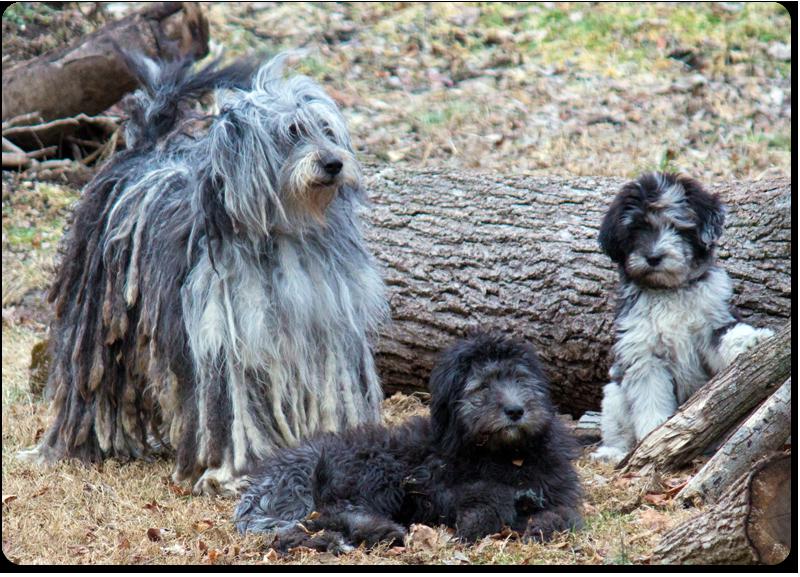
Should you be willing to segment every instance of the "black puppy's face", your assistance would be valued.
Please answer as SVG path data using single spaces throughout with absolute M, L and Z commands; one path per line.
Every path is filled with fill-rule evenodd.
M 552 417 L 548 384 L 539 366 L 535 352 L 528 344 L 492 333 L 477 335 L 460 341 L 443 353 L 431 375 L 430 388 L 432 395 L 432 416 L 435 428 L 444 446 L 452 450 L 467 447 L 480 447 L 490 450 L 505 450 L 524 445 L 528 440 L 546 429 Z
M 507 360 L 494 360 L 474 366 L 465 381 L 456 409 L 457 418 L 472 443 L 490 448 L 510 447 L 541 431 L 549 421 L 550 416 L 547 407 L 546 390 L 538 377 L 523 364 Z
M 715 244 L 722 232 L 724 213 L 718 198 L 706 193 L 698 183 L 688 178 L 667 174 L 652 173 L 624 186 L 612 203 L 602 223 L 600 234 L 600 246 L 622 269 L 629 279 L 641 286 L 651 288 L 677 288 L 702 275 L 713 261 Z

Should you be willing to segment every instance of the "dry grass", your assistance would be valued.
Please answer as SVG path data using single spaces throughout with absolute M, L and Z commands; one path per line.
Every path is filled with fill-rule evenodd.
M 211 35 L 229 55 L 256 49 L 268 53 L 301 46 L 311 51 L 299 68 L 322 82 L 341 104 L 363 160 L 414 167 L 439 166 L 483 168 L 509 173 L 627 176 L 655 168 L 677 168 L 701 178 L 754 178 L 769 170 L 791 173 L 791 62 L 773 55 L 791 45 L 790 15 L 777 4 L 721 3 L 445 3 L 327 3 L 210 5 Z
M 577 465 L 586 490 L 586 529 L 563 535 L 548 544 L 524 544 L 508 536 L 497 535 L 470 546 L 454 543 L 445 528 L 437 528 L 432 537 L 412 538 L 404 550 L 381 547 L 369 552 L 361 550 L 339 557 L 300 550 L 285 558 L 277 558 L 264 536 L 240 536 L 230 523 L 234 500 L 191 496 L 186 489 L 170 483 L 171 461 L 119 463 L 111 460 L 98 467 L 66 462 L 44 470 L 15 459 L 16 452 L 33 444 L 46 426 L 46 403 L 27 391 L 27 363 L 32 345 L 42 334 L 20 326 L 3 330 L 2 518 L 3 552 L 14 563 L 31 564 L 435 564 L 611 564 L 645 562 L 662 532 L 690 513 L 667 506 L 654 509 L 642 497 L 649 485 L 641 479 L 614 478 L 610 468 L 581 459 Z M 391 424 L 410 416 L 428 411 L 420 399 L 398 393 L 384 402 L 384 417 Z

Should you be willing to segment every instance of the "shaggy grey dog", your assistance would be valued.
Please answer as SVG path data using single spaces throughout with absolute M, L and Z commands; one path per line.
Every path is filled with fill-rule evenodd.
M 52 370 L 49 383 L 55 417 L 41 444 L 27 455 L 44 461 L 73 456 L 85 460 L 142 458 L 162 452 L 176 452 L 175 481 L 190 479 L 196 492 L 229 494 L 241 490 L 251 464 L 318 431 L 333 431 L 378 419 L 382 393 L 367 338 L 387 314 L 383 283 L 364 245 L 356 212 L 365 197 L 345 121 L 332 100 L 318 84 L 303 76 L 284 77 L 282 55 L 258 69 L 244 62 L 221 70 L 215 63 L 193 74 L 190 61 L 159 64 L 139 56 L 125 56 L 145 88 L 136 94 L 128 130 L 129 149 L 118 155 L 86 187 L 63 245 L 64 257 L 50 296 L 56 312 L 51 331 Z M 201 94 L 221 87 L 218 116 L 198 118 L 189 107 Z
M 582 492 L 571 460 L 578 455 L 577 444 L 554 413 L 550 402 L 548 386 L 534 351 L 526 344 L 497 335 L 483 333 L 461 341 L 443 353 L 430 378 L 431 418 L 416 417 L 392 429 L 369 424 L 341 434 L 320 435 L 265 460 L 235 511 L 235 524 L 241 532 L 274 532 L 279 549 L 300 545 L 340 552 L 360 543 L 371 545 L 384 540 L 401 541 L 409 523 L 444 524 L 455 527 L 458 537 L 471 541 L 507 526 L 530 538 L 547 539 L 553 532 L 580 526 L 581 518 L 578 510 Z
M 602 223 L 599 240 L 603 251 L 619 266 L 620 284 L 615 323 L 617 338 L 614 348 L 615 361 L 610 371 L 612 381 L 604 387 L 601 423 L 603 442 L 594 457 L 618 462 L 639 441 L 674 414 L 678 407 L 713 375 L 733 361 L 739 354 L 772 334 L 771 330 L 754 328 L 738 321 L 730 305 L 732 286 L 729 277 L 716 261 L 716 244 L 723 231 L 724 210 L 717 196 L 708 194 L 698 182 L 683 176 L 653 173 L 625 185 L 613 201 Z

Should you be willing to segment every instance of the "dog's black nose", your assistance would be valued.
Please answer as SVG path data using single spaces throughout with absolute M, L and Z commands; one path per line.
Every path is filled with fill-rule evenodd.
M 663 255 L 651 255 L 646 258 L 647 264 L 653 267 L 657 266 L 663 259 Z
M 333 176 L 337 175 L 341 170 L 344 164 L 338 158 L 332 157 L 327 157 L 322 159 L 322 164 L 324 169 L 329 175 Z
M 520 419 L 523 415 L 524 411 L 523 407 L 519 406 L 512 406 L 510 407 L 505 407 L 504 410 L 505 413 L 511 420 L 516 421 Z

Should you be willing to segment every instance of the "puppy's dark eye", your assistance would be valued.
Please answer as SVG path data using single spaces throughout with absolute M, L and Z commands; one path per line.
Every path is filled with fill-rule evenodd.
M 300 132 L 300 130 L 296 123 L 295 125 L 294 123 L 290 125 L 289 130 L 289 135 L 294 139 L 298 137 Z

